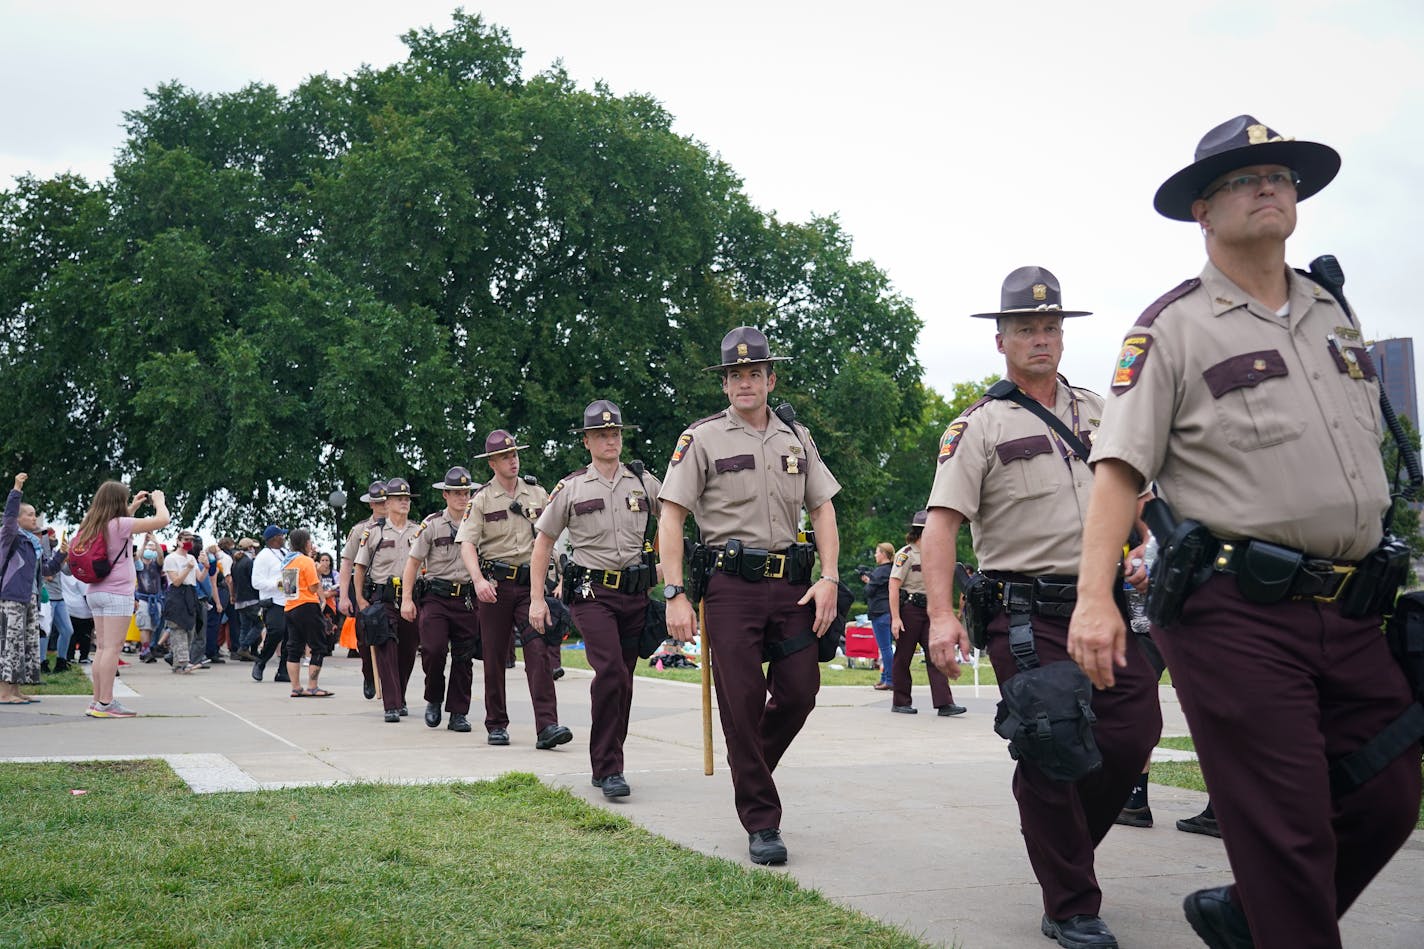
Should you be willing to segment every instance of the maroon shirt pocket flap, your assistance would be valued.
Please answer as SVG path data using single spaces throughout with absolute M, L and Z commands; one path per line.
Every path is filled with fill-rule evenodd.
M 1210 367 L 1203 372 L 1203 377 L 1214 397 L 1219 399 L 1228 393 L 1237 389 L 1256 386 L 1267 379 L 1288 376 L 1288 370 L 1283 358 L 1277 350 L 1264 350 L 1231 357 Z
M 1334 347 L 1327 344 L 1328 350 L 1340 373 L 1348 373 L 1350 368 L 1350 362 L 1354 362 L 1358 367 L 1364 379 L 1372 381 L 1377 378 L 1377 372 L 1371 354 L 1362 347 L 1345 347 L 1346 356 Z
M 1006 441 L 996 446 L 996 451 L 1001 463 L 1005 464 L 1017 460 L 1024 460 L 1040 454 L 1049 453 L 1053 450 L 1049 438 L 1045 435 L 1035 435 Z
M 593 499 L 577 502 L 573 506 L 573 513 L 576 515 L 583 515 L 603 510 L 605 506 L 604 501 L 601 497 Z
M 756 466 L 755 456 L 751 454 L 744 454 L 715 460 L 715 469 L 718 474 L 746 470 L 754 470 Z
M 454 539 L 447 536 L 441 536 L 443 537 L 438 537 L 433 540 L 433 545 L 437 547 L 449 546 L 454 543 Z
M 506 510 L 497 510 L 483 513 L 485 521 L 501 521 L 507 519 L 509 512 Z

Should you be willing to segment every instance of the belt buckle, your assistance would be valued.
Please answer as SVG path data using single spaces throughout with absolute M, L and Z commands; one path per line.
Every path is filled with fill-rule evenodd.
M 1326 604 L 1333 603 L 1338 599 L 1345 588 L 1349 580 L 1357 570 L 1357 566 L 1344 566 L 1330 562 L 1327 566 L 1338 579 L 1334 590 L 1329 596 L 1317 595 L 1310 597 L 1313 601 Z
M 787 562 L 787 556 L 783 554 L 777 554 L 768 552 L 763 570 L 763 576 L 770 579 L 781 579 L 786 576 Z M 780 562 L 774 573 L 772 567 L 773 557 Z
M 623 570 L 612 571 L 604 570 L 602 572 L 603 576 L 600 582 L 606 587 L 612 589 L 620 589 L 622 582 L 622 578 Z M 611 576 L 615 579 L 611 582 L 607 579 Z
M 462 595 L 463 588 L 464 584 L 461 582 L 453 582 L 451 591 L 449 595 L 453 597 L 457 597 Z

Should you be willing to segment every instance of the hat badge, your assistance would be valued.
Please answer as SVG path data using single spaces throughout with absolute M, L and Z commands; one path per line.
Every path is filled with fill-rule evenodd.
M 744 342 L 739 342 L 736 347 L 737 355 L 740 357 L 744 357 L 748 356 L 748 345 Z
M 1032 297 L 1035 301 L 1045 301 L 1047 297 L 1047 288 L 1045 284 L 1039 283 L 1033 285 L 1031 289 Z
M 1260 123 L 1247 126 L 1246 133 L 1248 144 L 1253 145 L 1265 144 L 1270 142 L 1287 141 L 1292 141 L 1294 137 L 1286 137 L 1278 135 L 1272 137 L 1268 128 Z
M 602 421 L 607 422 L 611 421 L 611 413 L 605 410 L 601 414 Z
M 506 446 L 513 446 L 514 442 L 513 438 L 509 436 L 505 436 L 504 442 Z

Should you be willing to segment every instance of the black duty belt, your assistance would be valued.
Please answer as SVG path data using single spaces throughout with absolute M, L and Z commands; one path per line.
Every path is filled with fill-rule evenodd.
M 901 590 L 899 595 L 901 604 L 907 603 L 922 608 L 927 608 L 927 595 L 923 593 L 909 593 Z
M 1279 598 L 1313 599 L 1318 602 L 1331 603 L 1338 598 L 1357 569 L 1357 563 L 1314 558 L 1294 550 L 1258 540 L 1219 540 L 1219 548 L 1211 563 L 1212 569 L 1216 572 L 1237 576 L 1239 585 L 1245 576 L 1278 588 L 1280 592 Z
M 458 597 L 465 597 L 473 592 L 473 581 L 451 581 L 443 578 L 427 577 L 424 582 L 428 593 L 439 596 Z
M 1071 617 L 1076 601 L 1076 589 L 1077 577 L 1048 575 L 1035 577 L 1022 575 L 988 573 L 988 577 L 994 581 L 993 593 L 995 599 L 1007 609 L 1010 603 L 1027 604 L 1032 614 L 1063 619 Z
M 397 602 L 400 597 L 400 578 L 392 577 L 384 581 L 372 581 L 368 579 L 366 586 L 366 599 L 373 602 L 382 601 Z
M 516 584 L 528 586 L 530 582 L 530 568 L 528 564 L 516 565 L 496 560 L 481 560 L 480 565 L 481 571 L 485 578 L 493 582 L 502 580 L 515 582 Z
M 605 570 L 585 567 L 576 564 L 571 568 L 569 580 L 576 586 L 586 583 L 597 585 L 620 592 L 639 593 L 648 590 L 652 584 L 653 569 L 643 564 L 638 564 L 618 570 Z
M 815 555 L 815 549 L 813 544 L 797 544 L 783 551 L 776 551 L 747 547 L 735 540 L 720 548 L 711 548 L 716 553 L 711 569 L 750 581 L 775 580 L 787 580 L 791 582 L 809 582 Z

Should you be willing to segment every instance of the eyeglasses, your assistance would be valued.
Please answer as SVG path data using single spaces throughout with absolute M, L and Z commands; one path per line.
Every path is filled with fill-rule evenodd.
M 1275 189 L 1297 188 L 1301 182 L 1300 174 L 1292 170 L 1262 174 L 1244 174 L 1230 177 L 1212 190 L 1201 195 L 1203 201 L 1224 190 L 1228 190 L 1233 193 L 1258 190 L 1263 181 Z

